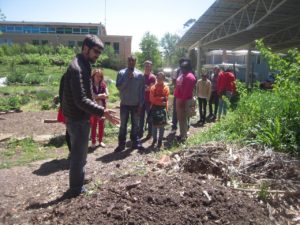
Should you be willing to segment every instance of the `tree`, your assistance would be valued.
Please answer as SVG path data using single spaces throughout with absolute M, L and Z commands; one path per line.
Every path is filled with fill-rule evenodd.
M 176 45 L 180 38 L 178 35 L 173 35 L 170 33 L 166 33 L 161 40 L 161 45 L 164 50 L 164 59 L 165 63 L 167 66 L 171 66 L 171 63 L 172 59 L 171 59 L 174 54 L 176 49 Z
M 143 62 L 146 60 L 151 60 L 153 63 L 153 70 L 155 71 L 160 67 L 161 67 L 162 62 L 161 55 L 159 49 L 159 42 L 156 36 L 151 34 L 149 33 L 151 32 L 146 32 L 144 35 L 140 44 L 141 54 L 138 54 L 137 57 L 138 61 L 138 65 L 141 67 L 143 67 Z
M 4 21 L 6 18 L 7 17 L 3 14 L 1 8 L 0 11 L 0 21 Z M 0 32 L 0 36 L 2 34 L 1 30 Z
M 100 62 L 102 67 L 109 68 L 117 70 L 121 69 L 122 64 L 115 53 L 115 52 L 112 46 L 108 45 L 106 45 L 103 52 L 100 57 Z
M 178 62 L 181 57 L 184 57 L 187 51 L 186 50 L 182 48 L 178 48 L 177 45 L 180 39 L 180 37 L 176 34 L 166 33 L 161 40 L 161 46 L 164 50 L 163 52 L 164 60 L 164 64 L 167 66 L 173 67 L 173 68 L 178 66 Z
M 6 19 L 6 15 L 5 17 L 4 12 L 3 14 L 1 8 L 0 11 L 0 21 L 4 21 Z

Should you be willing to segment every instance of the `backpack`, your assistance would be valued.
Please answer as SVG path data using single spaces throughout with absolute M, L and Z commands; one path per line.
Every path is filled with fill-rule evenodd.
M 151 108 L 150 112 L 152 123 L 154 127 L 162 127 L 166 125 L 167 125 L 167 114 L 166 107 L 164 106 L 153 105 Z

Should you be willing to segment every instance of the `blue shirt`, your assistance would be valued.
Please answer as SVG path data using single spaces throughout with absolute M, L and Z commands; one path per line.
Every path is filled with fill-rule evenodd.
M 145 88 L 144 83 L 144 77 L 141 71 L 134 69 L 132 78 L 130 78 L 128 74 L 132 72 L 127 68 L 126 68 L 119 71 L 117 77 L 116 83 L 116 87 L 118 88 L 120 94 L 121 104 L 123 105 L 136 106 L 140 105 L 141 106 L 144 102 L 144 92 Z

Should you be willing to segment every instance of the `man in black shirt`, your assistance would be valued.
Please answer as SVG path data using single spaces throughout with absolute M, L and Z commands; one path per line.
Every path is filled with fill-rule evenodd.
M 85 192 L 84 183 L 85 170 L 84 169 L 87 157 L 90 126 L 90 115 L 96 115 L 100 117 L 104 116 L 109 121 L 113 124 L 119 124 L 119 119 L 114 116 L 114 112 L 108 109 L 105 109 L 94 102 L 93 103 L 91 88 L 91 63 L 95 63 L 104 47 L 102 42 L 96 35 L 87 35 L 83 41 L 81 53 L 74 58 L 70 64 L 64 76 L 64 78 L 62 105 L 63 113 L 66 118 L 66 122 L 67 130 L 70 136 L 71 144 L 70 171 L 69 176 L 70 188 L 67 192 L 68 197 L 75 197 L 84 192 Z

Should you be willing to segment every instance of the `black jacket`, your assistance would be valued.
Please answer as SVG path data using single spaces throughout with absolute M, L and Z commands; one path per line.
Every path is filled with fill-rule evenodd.
M 64 84 L 64 80 L 65 74 L 63 74 L 63 76 L 61 78 L 59 86 L 59 101 L 61 107 L 62 105 L 63 94 Z
M 79 54 L 73 59 L 66 72 L 63 76 L 62 99 L 62 107 L 64 116 L 71 119 L 76 120 L 88 120 L 91 114 L 96 115 L 101 117 L 104 112 L 104 108 L 98 105 L 92 100 L 91 83 L 91 67 L 89 62 L 84 59 L 83 55 Z

